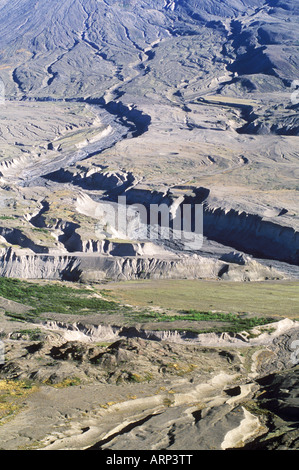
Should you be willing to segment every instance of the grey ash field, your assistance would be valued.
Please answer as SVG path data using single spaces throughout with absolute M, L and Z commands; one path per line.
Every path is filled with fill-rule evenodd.
M 299 276 L 298 195 L 298 78 L 298 5 L 296 0 L 62 0 L 0 0 L 0 331 L 5 361 L 0 366 L 0 449 L 110 449 L 155 450 L 298 449 L 298 280 Z M 174 221 L 184 206 L 203 205 L 203 246 L 190 250 L 174 237 L 149 240 L 137 232 L 123 233 L 109 216 L 119 197 L 125 195 L 128 208 L 166 204 Z

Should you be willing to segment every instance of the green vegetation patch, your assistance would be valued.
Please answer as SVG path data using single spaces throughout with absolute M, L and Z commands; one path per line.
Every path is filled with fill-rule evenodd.
M 152 321 L 153 322 L 175 322 L 187 320 L 189 322 L 206 322 L 217 323 L 217 327 L 213 328 L 211 324 L 207 331 L 217 331 L 238 332 L 250 329 L 262 325 L 268 324 L 278 320 L 271 317 L 253 317 L 245 315 L 241 315 L 230 313 L 203 311 L 197 311 L 192 309 L 190 310 L 181 312 L 181 314 L 170 314 L 158 312 L 135 312 L 137 313 L 130 312 L 130 317 L 134 317 L 135 320 L 146 322 Z M 202 332 L 207 330 L 203 329 L 193 328 L 192 331 Z M 223 327 L 219 326 L 218 323 L 224 323 Z
M 105 300 L 97 296 L 92 295 L 91 291 L 87 289 L 71 287 L 55 283 L 39 284 L 15 279 L 5 278 L 0 278 L 0 296 L 5 298 L 28 306 L 28 312 L 24 313 L 18 313 L 6 312 L 11 318 L 27 321 L 34 321 L 40 314 L 45 313 L 78 314 L 106 313 L 113 312 L 118 308 L 118 304 L 113 301 Z

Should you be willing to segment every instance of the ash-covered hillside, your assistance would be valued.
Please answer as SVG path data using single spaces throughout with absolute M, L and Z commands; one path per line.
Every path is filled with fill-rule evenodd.
M 140 1 L 97 0 L 35 1 L 1 1 L 1 75 L 6 84 L 8 96 L 22 98 L 101 98 L 107 89 L 118 84 L 120 92 L 134 95 L 137 89 L 140 95 L 155 95 L 159 100 L 174 87 L 182 89 L 188 103 L 188 92 L 203 92 L 211 80 L 228 71 L 236 75 L 225 84 L 227 88 L 232 80 L 232 85 L 246 93 L 262 86 L 255 74 L 263 74 L 277 78 L 272 86 L 282 89 L 297 78 L 298 64 L 297 46 L 298 36 L 297 20 L 298 8 L 294 0 L 265 2 L 260 0 L 234 1 Z M 132 81 L 133 69 L 136 63 L 136 78 Z M 253 78 L 242 79 L 247 74 Z M 267 88 L 266 84 L 265 77 L 262 81 Z
M 60 254 L 93 252 L 104 254 L 94 229 L 98 219 L 95 204 L 104 198 L 111 200 L 122 194 L 127 196 L 129 204 L 163 202 L 178 208 L 184 203 L 204 203 L 204 227 L 205 245 L 199 254 L 209 258 L 244 259 L 238 252 L 272 261 L 298 265 L 298 91 L 298 7 L 295 0 L 228 0 L 224 1 L 166 0 L 80 0 L 50 1 L 13 0 L 0 2 L 0 76 L 5 88 L 5 105 L 0 106 L 0 163 L 3 218 L 1 232 L 4 259 L 9 260 L 2 274 L 34 275 L 28 265 L 23 270 L 23 257 L 15 258 L 15 247 L 29 251 L 34 266 L 49 262 L 38 255 L 52 252 Z M 226 267 L 218 266 L 208 271 L 212 277 L 227 273 Z M 70 266 L 68 258 L 57 261 L 57 266 Z M 121 238 L 120 234 L 109 231 L 108 238 Z

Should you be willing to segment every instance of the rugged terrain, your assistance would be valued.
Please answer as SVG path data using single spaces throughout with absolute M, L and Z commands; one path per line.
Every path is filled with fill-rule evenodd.
M 298 447 L 298 360 L 296 347 L 299 329 L 298 323 L 287 319 L 252 329 L 248 335 L 245 331 L 239 334 L 179 334 L 176 330 L 152 331 L 135 327 L 119 328 L 95 324 L 95 318 L 67 324 L 56 320 L 48 321 L 22 329 L 18 323 L 6 322 L 3 317 L 2 326 L 5 332 L 6 361 L 1 370 L 2 425 L 0 429 L 1 445 L 3 449 L 29 449 L 158 450 L 176 450 L 277 449 L 284 450 Z
M 1 342 L 4 359 L 0 369 L 1 448 L 7 450 L 54 449 L 99 450 L 150 450 L 154 451 L 247 449 L 282 450 L 298 448 L 298 343 L 299 324 L 297 318 L 299 301 L 295 283 L 280 284 L 280 289 L 289 295 L 281 304 L 281 315 L 271 305 L 262 313 L 253 314 L 239 297 L 238 312 L 188 310 L 188 300 L 184 303 L 187 310 L 163 308 L 153 303 L 148 307 L 121 303 L 112 299 L 114 284 L 84 286 L 80 283 L 67 283 L 44 281 L 34 282 L 1 279 Z M 279 286 L 267 280 L 264 292 L 260 291 L 260 304 L 267 299 L 267 289 L 273 297 Z M 201 307 L 205 285 L 197 281 L 197 307 Z M 157 303 L 165 294 L 162 288 L 156 287 Z M 210 281 L 212 290 L 217 293 L 217 282 Z M 115 288 L 115 298 L 120 287 Z
M 0 215 L 1 334 L 5 347 L 5 362 L 1 367 L 0 394 L 4 425 L 0 428 L 1 448 L 97 449 L 142 448 L 161 449 L 298 448 L 297 379 L 298 297 L 278 289 L 278 283 L 297 283 L 299 275 L 298 196 L 298 7 L 295 0 L 168 0 L 0 0 Z M 157 287 L 153 313 L 145 305 L 117 304 L 109 312 L 101 310 L 107 299 L 100 289 L 112 283 L 141 281 L 214 281 L 210 304 L 217 300 L 217 283 L 264 282 L 285 299 L 270 308 L 257 307 L 248 297 L 232 309 L 245 326 L 237 329 L 228 304 L 202 317 L 183 317 L 177 305 L 164 319 L 159 301 L 163 294 Z M 185 207 L 202 210 L 202 232 L 195 243 L 176 237 L 175 227 L 189 221 Z M 48 302 L 60 292 L 60 282 L 74 284 L 81 294 L 61 305 Z M 153 224 L 147 213 L 154 206 L 167 208 L 170 231 L 165 233 L 161 217 Z M 1 282 L 7 278 L 47 280 L 36 287 Z M 201 283 L 192 307 L 202 312 Z M 125 210 L 126 230 L 118 221 L 119 210 Z M 262 320 L 254 329 L 247 321 L 256 315 Z M 98 301 L 87 299 L 83 287 L 96 295 Z M 191 227 L 192 237 L 198 228 L 193 217 Z M 49 298 L 47 302 L 39 288 L 41 284 Z M 191 308 L 191 300 L 187 298 L 185 309 Z

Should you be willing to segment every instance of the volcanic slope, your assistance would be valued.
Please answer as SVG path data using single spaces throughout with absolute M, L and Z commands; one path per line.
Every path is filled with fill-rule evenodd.
M 173 256 L 175 260 L 175 278 L 198 271 L 200 277 L 222 277 L 224 273 L 231 279 L 263 279 L 298 275 L 298 102 L 296 89 L 298 72 L 298 8 L 295 1 L 162 1 L 67 0 L 60 2 L 15 0 L 0 2 L 1 54 L 0 76 L 5 88 L 5 103 L 0 106 L 1 172 L 1 275 L 28 277 L 52 277 L 55 271 L 61 279 L 65 271 L 74 273 L 75 280 L 88 270 L 87 278 L 109 275 L 116 278 L 172 275 Z M 114 200 L 120 194 L 126 195 L 129 203 L 151 204 L 165 202 L 175 208 L 184 203 L 204 203 L 204 245 L 197 253 L 197 262 L 180 256 L 182 245 L 170 244 L 171 250 L 161 254 L 160 248 L 131 245 L 119 247 L 103 245 L 95 226 L 99 221 L 97 204 L 104 198 Z M 126 270 L 122 265 L 125 254 L 143 258 Z M 115 261 L 90 261 L 89 252 L 101 256 L 114 253 Z M 124 237 L 112 228 L 104 237 L 119 240 Z M 148 260 L 150 256 L 164 261 L 151 269 Z M 241 268 L 249 259 L 258 258 L 258 265 Z

